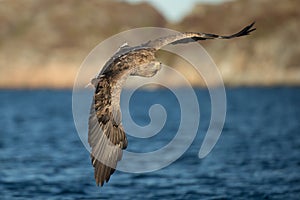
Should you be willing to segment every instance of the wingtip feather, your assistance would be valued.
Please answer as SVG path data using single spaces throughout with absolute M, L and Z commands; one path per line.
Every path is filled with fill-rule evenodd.
M 249 25 L 244 28 L 240 31 L 232 35 L 223 37 L 225 39 L 230 39 L 235 37 L 239 37 L 243 36 L 248 35 L 252 32 L 256 30 L 256 28 L 251 28 L 254 26 L 255 22 L 255 21 L 253 22 Z

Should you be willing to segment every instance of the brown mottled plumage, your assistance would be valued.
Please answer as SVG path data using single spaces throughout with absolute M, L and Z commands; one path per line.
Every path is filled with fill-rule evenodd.
M 88 142 L 92 149 L 91 153 L 92 163 L 94 170 L 94 175 L 97 185 L 103 185 L 106 180 L 107 183 L 111 175 L 115 170 L 117 163 L 122 158 L 122 150 L 126 148 L 128 143 L 126 137 L 121 121 L 120 102 L 120 95 L 122 87 L 129 75 L 135 76 L 152 77 L 160 70 L 161 66 L 160 62 L 155 59 L 155 52 L 164 46 L 170 44 L 175 44 L 193 42 L 200 40 L 213 39 L 228 39 L 246 35 L 255 30 L 252 23 L 239 32 L 229 36 L 221 36 L 213 34 L 201 33 L 184 33 L 176 34 L 160 38 L 135 47 L 131 47 L 127 45 L 122 46 L 109 60 L 105 65 L 103 69 L 97 77 L 92 80 L 95 90 L 90 112 Z

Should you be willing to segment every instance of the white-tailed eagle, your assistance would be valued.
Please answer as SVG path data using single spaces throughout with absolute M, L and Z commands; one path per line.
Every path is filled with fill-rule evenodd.
M 108 182 L 122 156 L 122 150 L 126 148 L 128 143 L 121 121 L 120 102 L 120 97 L 122 86 L 125 82 L 128 76 L 132 76 L 153 77 L 161 68 L 161 63 L 155 57 L 155 52 L 166 45 L 172 44 L 172 45 L 210 39 L 229 39 L 244 36 L 255 30 L 252 23 L 240 31 L 232 35 L 227 36 L 223 36 L 207 33 L 196 33 L 192 32 L 180 33 L 156 39 L 134 47 L 126 45 L 121 46 L 119 50 L 108 60 L 103 69 L 98 76 L 91 81 L 92 85 L 95 87 L 95 91 L 90 111 L 88 138 L 89 145 L 91 146 L 91 158 L 94 169 L 94 175 L 97 185 L 103 185 L 105 181 Z

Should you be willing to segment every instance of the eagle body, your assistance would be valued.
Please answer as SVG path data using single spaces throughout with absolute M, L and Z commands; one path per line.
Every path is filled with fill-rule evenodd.
M 89 128 L 89 136 L 88 143 L 93 147 L 91 155 L 92 159 L 92 163 L 95 168 L 95 178 L 97 183 L 103 185 L 104 181 L 108 181 L 110 176 L 114 171 L 117 163 L 121 158 L 122 154 L 121 150 L 126 148 L 128 143 L 126 137 L 121 121 L 120 105 L 119 104 L 122 87 L 129 75 L 136 76 L 142 76 L 149 77 L 155 75 L 160 69 L 160 63 L 156 61 L 154 53 L 155 53 L 154 49 L 142 48 L 128 49 L 127 53 L 119 53 L 123 51 L 122 47 L 116 54 L 117 55 L 113 60 L 108 62 L 105 70 L 98 75 L 92 82 L 96 89 L 94 94 L 93 101 L 90 113 Z M 110 154 L 103 149 L 108 149 L 108 147 L 116 147 Z M 102 134 L 98 134 L 100 130 L 104 130 Z M 97 142 L 104 140 L 101 145 Z M 103 158 L 102 162 L 100 161 L 99 157 Z M 109 159 L 116 158 L 112 161 Z M 104 172 L 102 176 L 100 172 Z

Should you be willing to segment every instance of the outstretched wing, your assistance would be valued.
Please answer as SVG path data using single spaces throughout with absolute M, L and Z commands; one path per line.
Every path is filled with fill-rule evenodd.
M 112 101 L 113 89 L 111 84 L 109 80 L 104 77 L 100 79 L 96 85 L 96 89 L 91 107 L 90 114 L 89 122 L 88 141 L 91 147 L 91 154 L 92 164 L 94 168 L 94 175 L 97 185 L 103 185 L 106 180 L 107 183 L 110 177 L 114 172 L 118 161 L 121 160 L 122 154 L 122 149 L 125 149 L 127 146 L 127 141 L 125 133 L 121 124 L 121 120 L 119 106 L 114 104 Z
M 255 23 L 254 21 L 253 23 L 247 26 L 240 31 L 234 34 L 228 36 L 224 36 L 208 33 L 196 33 L 192 32 L 180 33 L 156 39 L 157 40 L 150 41 L 146 44 L 144 45 L 157 49 L 159 49 L 166 45 L 171 44 L 176 44 L 193 42 L 201 40 L 214 39 L 229 39 L 243 36 L 248 35 L 253 31 L 257 29 L 252 27 Z

